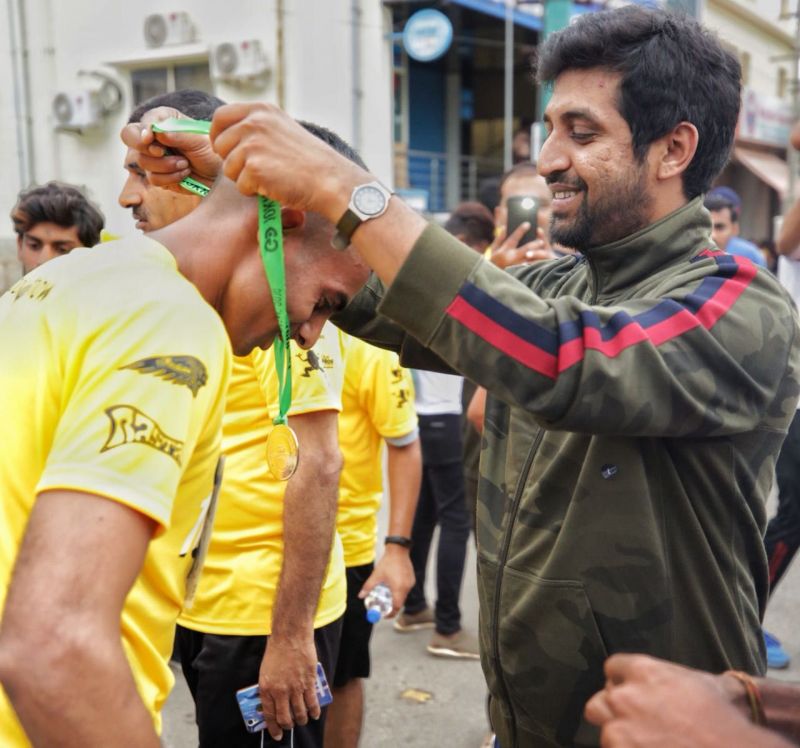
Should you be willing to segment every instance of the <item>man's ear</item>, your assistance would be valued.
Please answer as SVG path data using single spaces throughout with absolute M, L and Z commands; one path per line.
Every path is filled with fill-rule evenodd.
M 666 180 L 682 175 L 689 166 L 696 152 L 699 138 L 697 128 L 691 123 L 685 121 L 680 123 L 668 133 L 658 140 L 656 174 L 659 179 Z
M 18 258 L 21 262 L 22 259 L 23 243 L 23 234 L 17 234 L 17 242 Z
M 284 231 L 299 228 L 303 226 L 306 220 L 306 216 L 304 211 L 291 208 L 281 208 L 281 220 Z

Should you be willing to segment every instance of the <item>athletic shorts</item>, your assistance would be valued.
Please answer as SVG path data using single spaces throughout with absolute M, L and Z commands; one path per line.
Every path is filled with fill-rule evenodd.
M 370 673 L 370 662 L 369 643 L 374 625 L 367 621 L 364 600 L 357 598 L 360 590 L 374 569 L 374 562 L 364 565 L 347 568 L 347 606 L 343 618 L 342 634 L 340 643 L 337 663 L 332 684 L 334 688 L 341 688 L 354 678 L 368 678 Z

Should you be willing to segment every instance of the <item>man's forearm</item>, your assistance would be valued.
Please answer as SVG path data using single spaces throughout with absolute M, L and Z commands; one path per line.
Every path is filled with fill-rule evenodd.
M 300 630 L 311 631 L 330 555 L 334 533 L 339 481 L 342 460 L 335 434 L 337 416 L 333 412 L 330 417 L 334 435 L 333 445 L 313 433 L 313 428 L 297 429 L 302 452 L 297 473 L 289 481 L 284 498 L 283 519 L 284 549 L 283 560 L 273 613 L 272 635 L 280 637 L 295 634 Z
M 410 537 L 420 488 L 422 470 L 421 465 L 421 451 L 419 437 L 414 442 L 400 447 L 387 443 L 387 473 L 389 489 L 390 506 L 388 534 Z
M 54 641 L 35 652 L 19 652 L 18 667 L 3 665 L 2 682 L 28 738 L 34 746 L 63 746 L 67 748 L 101 745 L 110 747 L 132 745 L 156 748 L 160 745 L 151 717 L 145 708 L 134 684 L 129 665 L 117 640 L 117 652 L 105 652 L 100 637 L 71 645 L 63 640 L 69 638 L 69 633 L 62 631 L 57 635 L 62 641 Z
M 794 255 L 799 254 L 800 246 L 800 199 L 793 204 L 784 217 L 782 227 L 777 239 L 776 248 L 778 254 L 787 256 L 793 259 L 799 259 Z

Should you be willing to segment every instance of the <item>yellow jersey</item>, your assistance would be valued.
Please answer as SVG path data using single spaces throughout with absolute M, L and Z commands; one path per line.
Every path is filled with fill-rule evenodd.
M 342 401 L 343 408 L 339 421 L 339 440 L 345 463 L 341 475 L 337 528 L 344 546 L 346 567 L 360 566 L 374 561 L 378 511 L 382 496 L 382 448 L 384 439 L 399 439 L 417 430 L 413 383 L 409 371 L 400 366 L 397 355 L 370 345 L 352 337 L 348 340 Z
M 225 471 L 209 547 L 193 604 L 181 613 L 179 623 L 189 629 L 219 635 L 269 635 L 272 630 L 272 613 L 283 557 L 283 501 L 287 483 L 274 478 L 269 471 L 266 460 L 266 443 L 278 410 L 278 386 L 273 352 L 255 350 L 249 356 L 235 359 L 228 395 L 223 428 L 223 450 L 226 458 Z M 289 416 L 326 410 L 341 411 L 341 392 L 343 373 L 343 344 L 341 334 L 328 323 L 311 353 L 292 345 L 292 401 Z M 346 602 L 346 582 L 342 546 L 336 535 L 314 622 L 315 629 L 330 623 L 343 615 Z M 300 460 L 305 447 L 300 444 Z
M 89 249 L 77 249 L 30 272 L 0 299 L 0 414 L 0 610 L 4 604 L 13 567 L 36 496 L 45 490 L 64 489 L 94 494 L 130 507 L 155 520 L 159 528 L 147 551 L 141 571 L 126 600 L 121 619 L 122 641 L 138 690 L 160 733 L 160 710 L 174 681 L 168 667 L 175 622 L 183 602 L 186 577 L 211 490 L 218 454 L 231 348 L 221 320 L 192 284 L 178 272 L 176 262 L 166 248 L 149 238 L 135 237 Z M 29 745 L 4 693 L 0 692 L 0 746 Z

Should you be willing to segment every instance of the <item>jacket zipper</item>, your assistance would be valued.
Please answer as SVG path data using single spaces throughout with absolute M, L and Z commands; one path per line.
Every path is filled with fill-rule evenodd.
M 586 257 L 586 261 L 589 268 L 590 269 L 592 284 L 590 304 L 595 304 L 598 298 L 599 284 L 599 279 L 597 271 L 594 264 L 587 254 Z
M 499 653 L 499 618 L 503 573 L 510 548 L 512 533 L 521 499 L 534 457 L 543 438 L 544 429 L 540 428 L 530 449 L 519 478 L 512 505 L 509 521 L 504 535 L 502 551 L 498 561 L 498 572 L 495 587 L 495 600 L 493 616 L 493 638 L 495 669 L 503 694 L 504 699 L 511 714 L 512 736 L 512 746 L 506 748 L 516 748 L 516 719 L 506 683 L 502 671 Z

